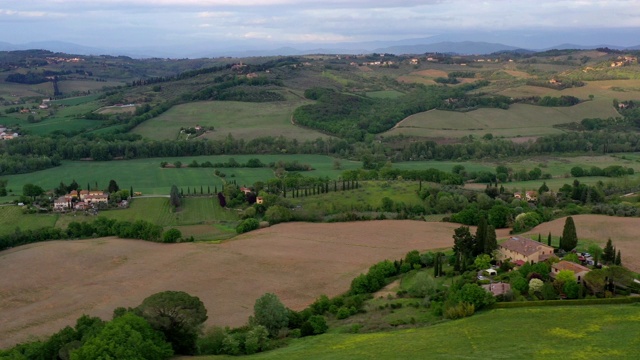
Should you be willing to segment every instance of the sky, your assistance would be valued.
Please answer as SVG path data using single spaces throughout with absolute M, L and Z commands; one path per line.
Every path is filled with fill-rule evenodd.
M 220 47 L 241 46 L 298 46 L 425 38 L 452 32 L 521 33 L 523 44 L 506 44 L 526 47 L 526 34 L 534 32 L 552 32 L 572 33 L 606 31 L 613 29 L 636 30 L 640 36 L 640 0 L 584 1 L 550 0 L 522 1 L 496 0 L 484 1 L 468 0 L 192 0 L 0 0 L 0 41 L 16 44 L 41 41 L 62 41 L 101 48 L 122 48 L 162 46 L 186 47 L 195 44 L 207 44 Z M 610 43 L 622 46 L 640 45 L 640 37 L 612 36 Z

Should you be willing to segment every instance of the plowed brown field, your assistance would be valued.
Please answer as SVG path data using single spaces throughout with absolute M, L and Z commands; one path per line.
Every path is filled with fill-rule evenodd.
M 180 244 L 160 244 L 141 241 L 111 238 L 71 241 L 56 241 L 23 246 L 0 253 L 0 348 L 5 348 L 33 337 L 49 335 L 74 322 L 82 313 L 109 319 L 116 306 L 134 307 L 151 294 L 166 290 L 182 290 L 201 298 L 209 312 L 208 324 L 236 326 L 244 324 L 252 312 L 255 300 L 267 291 L 277 294 L 286 306 L 300 311 L 321 294 L 334 296 L 347 290 L 352 279 L 373 264 L 384 259 L 398 259 L 412 249 L 424 250 L 451 247 L 454 224 L 411 221 L 372 221 L 367 222 L 322 224 L 296 223 L 283 224 L 249 233 L 221 244 L 188 243 Z
M 613 217 L 600 215 L 578 215 L 573 217 L 577 231 L 578 239 L 592 240 L 597 242 L 604 246 L 608 238 L 611 238 L 614 246 L 621 251 L 623 265 L 636 272 L 640 272 L 640 219 L 634 218 Z M 565 222 L 565 218 L 561 218 L 538 226 L 529 232 L 530 237 L 537 239 L 537 235 L 541 234 L 544 240 L 549 232 L 555 236 L 561 236 Z

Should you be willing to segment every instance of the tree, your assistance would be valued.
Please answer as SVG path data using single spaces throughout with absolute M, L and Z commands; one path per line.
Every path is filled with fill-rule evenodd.
M 480 219 L 476 230 L 474 247 L 473 256 L 477 256 L 485 252 L 485 245 L 487 236 L 488 226 L 486 217 L 482 216 Z
M 605 263 L 609 264 L 615 262 L 615 257 L 616 253 L 614 247 L 613 247 L 611 239 L 609 238 L 607 242 L 603 251 L 602 257 L 602 261 Z
M 595 295 L 603 293 L 606 284 L 607 272 L 603 269 L 594 269 L 585 274 L 584 279 L 585 284 L 588 289 Z
M 207 311 L 202 302 L 198 297 L 192 296 L 185 292 L 179 291 L 165 291 L 147 297 L 137 309 L 153 328 L 163 333 L 168 342 L 170 342 L 175 353 L 189 355 L 195 354 L 198 335 L 201 333 L 203 324 L 207 319 Z
M 71 360 L 116 359 L 147 359 L 154 360 L 169 359 L 173 354 L 171 345 L 164 340 L 161 334 L 155 331 L 146 320 L 131 313 L 126 314 L 117 318 L 106 324 L 104 328 L 95 336 L 86 341 L 84 345 L 77 350 L 71 353 Z
M 44 191 L 41 187 L 30 183 L 23 185 L 23 195 L 29 197 L 30 197 L 35 201 L 37 197 L 43 195 Z
M 462 302 L 470 304 L 473 304 L 476 310 L 489 306 L 495 303 L 495 299 L 493 295 L 489 292 L 485 290 L 477 284 L 473 284 L 467 283 L 453 296 L 457 302 Z
M 174 243 L 178 241 L 182 236 L 182 234 L 180 230 L 173 228 L 172 228 L 168 230 L 163 234 L 163 242 L 166 243 Z
M 552 237 L 550 232 L 549 232 L 547 240 L 547 245 L 549 246 L 553 246 L 551 245 Z
M 489 268 L 491 264 L 490 262 L 491 260 L 490 256 L 486 254 L 481 254 L 476 257 L 474 261 L 474 265 L 477 270 L 485 270 Z
M 180 194 L 176 185 L 172 185 L 170 192 L 170 202 L 172 206 L 177 207 L 175 208 L 180 207 L 181 203 L 181 199 Z
M 543 182 L 542 186 L 540 187 L 538 191 L 541 195 L 549 191 L 549 187 L 546 184 L 546 182 Z
M 588 251 L 592 256 L 594 261 L 594 266 L 597 266 L 599 262 L 602 257 L 603 249 L 599 246 L 595 244 L 589 246 Z
M 291 210 L 285 207 L 278 205 L 270 206 L 265 213 L 265 217 L 267 221 L 271 224 L 275 224 L 283 222 L 287 222 L 291 220 L 293 216 Z
M 469 230 L 469 227 L 465 226 L 460 227 L 455 229 L 453 237 L 454 241 L 453 251 L 454 251 L 456 258 L 456 264 L 455 268 L 462 271 L 466 270 L 466 264 L 472 256 L 474 244 L 474 239 Z
M 119 191 L 119 187 L 116 182 L 116 181 L 112 179 L 112 180 L 109 181 L 108 188 L 108 192 L 110 193 L 114 193 L 118 191 Z
M 568 299 L 577 299 L 579 295 L 581 285 L 574 281 L 569 281 L 563 284 L 563 291 L 565 295 L 566 295 Z
M 487 230 L 487 235 L 485 240 L 484 249 L 484 253 L 489 255 L 491 256 L 496 249 L 497 251 L 498 247 L 497 238 L 495 228 L 493 225 L 488 225 Z
M 420 298 L 424 298 L 428 296 L 434 295 L 438 288 L 438 284 L 432 276 L 423 271 L 416 273 L 413 284 L 408 288 L 408 294 L 413 297 Z
M 244 220 L 236 227 L 236 231 L 239 235 L 240 234 L 254 230 L 258 229 L 260 225 L 258 220 L 254 218 L 249 218 Z M 252 209 L 254 208 L 250 208 L 248 209 Z
M 265 327 L 271 336 L 277 335 L 280 330 L 288 325 L 288 309 L 284 306 L 276 295 L 272 293 L 266 293 L 258 299 L 257 299 L 254 305 L 254 316 L 256 323 Z
M 544 284 L 545 283 L 541 280 L 536 278 L 532 278 L 529 282 L 529 292 L 532 293 L 536 293 L 541 291 Z
M 301 329 L 301 336 L 309 336 L 322 334 L 326 332 L 328 328 L 325 317 L 321 315 L 312 315 L 307 321 L 302 324 Z
M 617 254 L 615 258 L 614 264 L 618 266 L 621 266 L 622 261 L 621 258 L 621 253 L 619 249 L 617 252 Z
M 562 236 L 562 241 L 560 245 L 560 248 L 568 252 L 576 248 L 578 241 L 575 224 L 574 223 L 573 218 L 570 216 L 566 218 Z

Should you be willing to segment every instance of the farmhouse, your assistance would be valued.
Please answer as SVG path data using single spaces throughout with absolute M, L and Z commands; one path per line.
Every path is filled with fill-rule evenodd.
M 560 271 L 567 270 L 572 271 L 575 277 L 578 282 L 584 282 L 584 276 L 591 270 L 584 266 L 572 262 L 563 260 L 559 262 L 552 265 L 552 269 L 550 275 L 553 279 Z
M 242 191 L 245 195 L 251 193 L 252 191 L 252 190 L 246 187 L 241 187 L 240 189 L 241 193 Z
M 107 204 L 108 202 L 108 195 L 104 194 L 90 194 L 85 197 L 84 201 L 89 204 L 99 203 L 103 203 Z
M 54 201 L 54 210 L 59 211 L 61 211 L 70 208 L 71 204 L 71 198 L 67 196 L 64 196 L 60 197 Z
M 264 198 L 262 196 L 258 196 L 256 199 L 256 204 L 263 204 L 264 202 Z
M 547 259 L 553 256 L 553 247 L 551 247 L 531 239 L 519 236 L 513 236 L 499 245 L 499 250 L 498 259 L 502 261 L 509 260 L 519 265 L 521 265 L 527 262 L 536 263 Z

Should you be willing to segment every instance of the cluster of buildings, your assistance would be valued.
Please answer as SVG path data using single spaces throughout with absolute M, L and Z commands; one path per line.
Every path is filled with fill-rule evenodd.
M 19 133 L 12 131 L 4 126 L 5 125 L 0 125 L 0 140 L 11 140 L 16 138 L 19 137 Z
M 616 60 L 611 62 L 611 67 L 620 67 L 630 65 L 638 62 L 637 57 L 633 56 L 618 56 Z
M 109 198 L 108 194 L 103 191 L 97 190 L 84 190 L 78 191 L 74 190 L 54 201 L 54 211 L 64 211 L 73 209 L 78 210 L 86 210 L 94 208 L 101 203 L 107 205 Z
M 521 266 L 527 263 L 536 263 L 544 261 L 554 256 L 554 248 L 544 244 L 522 236 L 513 236 L 499 245 L 497 259 L 500 261 L 509 261 L 517 266 Z M 576 282 L 584 283 L 584 276 L 591 270 L 582 265 L 569 261 L 562 260 L 551 265 L 550 277 L 554 279 L 560 271 L 567 270 L 573 272 Z M 510 284 L 501 282 L 482 285 L 482 287 L 496 296 L 503 295 L 511 290 Z
M 78 63 L 84 61 L 85 61 L 85 59 L 76 57 L 72 58 L 56 57 L 46 57 L 46 59 L 49 64 L 66 63 Z

